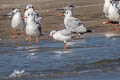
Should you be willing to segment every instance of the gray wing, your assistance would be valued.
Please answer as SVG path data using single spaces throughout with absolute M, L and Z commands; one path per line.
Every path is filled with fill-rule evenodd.
M 65 36 L 71 36 L 71 32 L 69 30 L 65 29 L 58 31 L 60 33 Z
M 116 6 L 119 10 L 120 8 L 120 1 L 116 1 Z
M 39 29 L 41 36 L 42 34 L 42 28 L 41 21 L 42 17 L 37 17 L 36 15 L 35 21 L 38 26 L 38 31 Z
M 67 29 L 73 32 L 80 32 L 81 33 L 86 32 L 86 28 L 84 27 L 84 23 L 77 18 L 72 17 L 67 20 L 66 29 Z
M 36 23 L 38 27 L 38 29 L 40 33 L 40 35 L 44 35 L 42 33 L 42 28 L 41 24 L 36 22 Z
M 84 23 L 77 18 L 72 17 L 68 19 L 67 22 L 67 27 L 71 29 L 78 27 L 84 24 Z
M 41 24 L 42 17 L 37 17 L 36 15 L 35 20 L 36 22 Z

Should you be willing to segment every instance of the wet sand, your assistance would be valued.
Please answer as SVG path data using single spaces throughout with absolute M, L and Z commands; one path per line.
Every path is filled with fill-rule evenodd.
M 34 7 L 37 11 L 41 17 L 43 17 L 42 21 L 43 29 L 44 36 L 41 37 L 41 39 L 46 39 L 47 34 L 52 30 L 54 29 L 57 30 L 62 29 L 64 28 L 64 24 L 63 22 L 64 18 L 65 17 L 61 16 L 61 11 L 56 11 L 56 8 L 61 8 L 66 6 L 70 4 L 71 4 L 75 5 L 74 14 L 74 16 L 85 22 L 85 26 L 90 29 L 94 31 L 94 33 L 98 33 L 111 31 L 111 25 L 106 25 L 102 24 L 105 20 L 103 12 L 102 12 L 104 0 L 59 0 L 61 1 L 57 0 L 18 0 L 20 1 L 16 0 L 0 0 L 0 15 L 4 15 L 8 13 L 12 8 L 20 8 L 22 12 L 27 4 L 32 3 Z M 5 17 L 0 16 L 0 38 L 14 39 L 13 38 L 13 34 L 11 26 L 11 18 Z M 18 35 L 20 35 L 20 33 L 18 30 Z

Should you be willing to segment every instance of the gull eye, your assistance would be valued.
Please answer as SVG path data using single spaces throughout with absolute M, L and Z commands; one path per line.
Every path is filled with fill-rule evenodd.
M 65 13 L 68 14 L 68 12 Z

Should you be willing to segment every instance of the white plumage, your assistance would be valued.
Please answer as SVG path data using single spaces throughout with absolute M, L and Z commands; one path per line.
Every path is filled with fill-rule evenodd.
M 21 13 L 19 9 L 14 9 L 13 11 L 13 15 L 11 25 L 13 29 L 23 29 L 24 27 L 24 23 L 22 18 Z
M 71 32 L 66 29 L 61 30 L 57 31 L 54 30 L 50 32 L 50 36 L 53 36 L 54 39 L 60 41 L 67 41 L 71 40 L 72 34 L 71 36 Z
M 41 24 L 39 24 L 35 21 L 35 17 L 33 13 L 29 13 L 27 17 L 25 15 L 25 18 L 27 18 L 26 29 L 26 33 L 29 37 L 29 42 L 31 42 L 31 37 L 34 36 L 36 37 L 36 43 L 38 44 L 39 37 L 41 33 Z
M 27 17 L 29 13 L 31 13 L 35 16 L 35 20 L 37 23 L 41 23 L 42 16 L 41 18 L 36 11 L 34 9 L 32 4 L 28 4 L 26 7 L 24 14 L 24 16 L 26 16 Z M 24 21 L 25 19 L 25 23 L 27 23 L 27 19 L 25 17 Z
M 105 17 L 108 17 L 108 11 L 112 0 L 104 0 L 104 4 L 103 11 L 105 15 Z
M 72 38 L 71 32 L 69 30 L 65 29 L 57 31 L 54 31 L 56 30 L 51 31 L 49 36 L 51 36 L 56 40 L 60 41 L 64 41 L 64 50 L 66 50 L 66 42 L 71 40 Z
M 117 5 L 115 1 L 112 1 L 112 3 L 109 8 L 108 13 L 108 17 L 110 21 L 119 21 L 120 17 L 119 10 L 119 8 L 117 8 Z
M 12 18 L 11 25 L 15 33 L 15 40 L 16 38 L 16 29 L 21 29 L 23 37 L 24 37 L 24 29 L 25 25 L 20 11 L 19 9 L 14 8 L 12 12 L 13 16 Z

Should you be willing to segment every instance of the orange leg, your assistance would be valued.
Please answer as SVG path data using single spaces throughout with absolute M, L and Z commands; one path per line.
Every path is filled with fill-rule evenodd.
M 24 29 L 21 30 L 22 39 L 24 40 Z
M 64 42 L 64 51 L 66 51 L 66 42 Z
M 38 46 L 39 42 L 39 37 L 37 37 L 36 39 L 36 43 Z
M 16 30 L 14 30 L 14 38 L 16 41 Z
M 30 35 L 29 38 L 29 46 L 31 46 L 32 37 Z
M 112 32 L 114 32 L 114 24 L 112 24 Z

